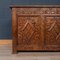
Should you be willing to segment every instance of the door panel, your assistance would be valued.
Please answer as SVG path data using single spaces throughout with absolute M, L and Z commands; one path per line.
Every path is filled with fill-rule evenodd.
M 37 50 L 41 48 L 41 43 L 42 45 L 41 40 L 41 17 L 37 16 L 19 16 L 18 19 L 18 48 L 20 48 L 20 50 Z
M 60 16 L 45 16 L 44 23 L 45 21 L 44 25 L 45 24 L 44 28 L 45 26 L 44 37 L 44 47 L 50 49 L 55 50 L 53 49 L 58 50 L 56 49 L 60 48 Z

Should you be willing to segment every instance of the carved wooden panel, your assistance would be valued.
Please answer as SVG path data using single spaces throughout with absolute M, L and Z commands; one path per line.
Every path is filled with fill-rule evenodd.
M 19 17 L 18 18 L 18 45 L 20 48 L 25 50 L 26 49 L 27 50 L 28 49 L 32 50 L 30 49 L 34 49 L 38 48 L 36 49 L 40 48 L 41 44 L 40 45 L 41 41 L 40 43 L 41 39 L 40 34 L 41 34 L 40 29 L 41 31 L 41 26 L 40 28 L 41 22 L 40 20 L 41 18 L 37 16 L 32 17 L 34 16 L 29 17 L 31 16 L 26 17 L 28 16 L 22 16 L 24 17 L 21 16 Z
M 56 48 L 60 48 L 60 16 L 46 16 L 45 19 L 45 27 L 44 40 L 44 46 L 49 48 L 49 46 L 51 50 L 53 48 L 51 47 Z
M 60 14 L 60 8 L 17 8 L 17 14 Z

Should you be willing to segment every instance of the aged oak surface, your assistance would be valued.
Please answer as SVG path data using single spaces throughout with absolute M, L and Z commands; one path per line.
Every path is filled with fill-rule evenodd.
M 17 51 L 60 51 L 60 6 L 58 5 L 30 5 L 28 6 L 11 6 L 12 10 L 12 28 L 13 34 L 12 32 L 13 36 L 13 53 L 17 53 Z

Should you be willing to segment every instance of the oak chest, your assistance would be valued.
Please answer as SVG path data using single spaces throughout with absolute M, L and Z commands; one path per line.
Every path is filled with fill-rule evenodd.
M 13 41 L 13 53 L 17 53 L 17 51 L 60 51 L 60 6 L 58 5 L 28 5 L 30 6 L 26 5 L 28 6 L 24 5 L 26 6 L 11 6 L 12 10 L 12 27 Z

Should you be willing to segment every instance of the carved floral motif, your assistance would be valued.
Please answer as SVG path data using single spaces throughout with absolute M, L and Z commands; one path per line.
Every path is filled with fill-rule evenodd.
M 17 14 L 60 14 L 60 8 L 17 8 Z

